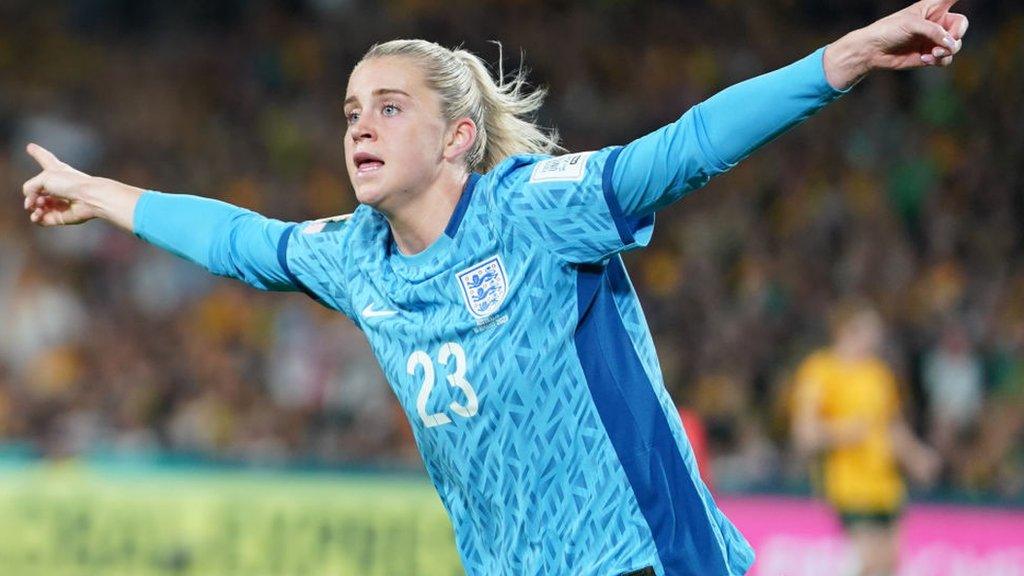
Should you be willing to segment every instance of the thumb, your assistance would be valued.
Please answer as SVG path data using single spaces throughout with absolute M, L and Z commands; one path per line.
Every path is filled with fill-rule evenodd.
M 34 158 L 39 165 L 44 169 L 56 168 L 65 165 L 55 155 L 48 150 L 34 143 L 30 143 L 26 148 L 27 153 Z
M 949 34 L 941 25 L 926 19 L 914 17 L 907 20 L 905 26 L 908 31 L 916 35 L 924 37 L 931 41 L 937 46 L 943 47 L 952 50 L 953 46 L 953 39 Z

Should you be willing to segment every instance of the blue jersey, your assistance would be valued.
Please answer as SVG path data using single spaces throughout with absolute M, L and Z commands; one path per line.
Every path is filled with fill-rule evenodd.
M 750 546 L 718 508 L 701 480 L 675 407 L 665 389 L 649 331 L 619 253 L 648 243 L 657 210 L 729 168 L 753 149 L 840 95 L 823 80 L 821 50 L 792 66 L 732 88 L 691 109 L 676 122 L 626 146 L 553 158 L 529 155 L 511 157 L 486 174 L 470 176 L 443 235 L 423 252 L 409 257 L 398 252 L 383 214 L 362 205 L 350 216 L 295 224 L 279 222 L 215 201 L 146 192 L 136 209 L 135 228 L 140 236 L 202 264 L 215 273 L 237 277 L 263 289 L 300 290 L 352 319 L 364 332 L 409 420 L 428 472 L 451 519 L 464 568 L 473 575 L 617 575 L 651 566 L 658 575 L 743 575 L 754 559 Z

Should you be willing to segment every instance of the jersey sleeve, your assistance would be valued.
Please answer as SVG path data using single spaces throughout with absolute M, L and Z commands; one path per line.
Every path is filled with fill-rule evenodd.
M 351 309 L 349 287 L 352 274 L 350 240 L 352 227 L 348 223 L 349 215 L 345 215 L 302 223 L 292 228 L 283 249 L 282 261 L 287 273 L 296 287 L 326 307 L 341 312 L 358 323 L 358 318 Z
M 790 65 L 732 86 L 688 110 L 676 121 L 622 147 L 566 155 L 526 165 L 515 172 L 519 177 L 505 178 L 498 188 L 496 208 L 549 249 L 572 263 L 599 262 L 618 252 L 648 245 L 653 230 L 654 212 L 706 184 L 713 177 L 732 168 L 753 151 L 804 120 L 849 90 L 835 90 L 825 78 L 823 60 L 825 47 Z
M 623 213 L 633 217 L 642 217 L 681 198 L 687 193 L 703 186 L 713 177 L 730 169 L 758 148 L 804 120 L 848 91 L 834 89 L 826 79 L 823 62 L 825 48 L 821 48 L 808 56 L 788 66 L 731 86 L 690 109 L 676 121 L 626 145 L 615 163 L 612 186 Z
M 613 147 L 597 151 L 578 153 L 522 163 L 508 175 L 502 177 L 492 192 L 493 210 L 545 248 L 569 263 L 591 263 L 600 262 L 619 252 L 648 245 L 655 221 L 653 215 L 630 217 L 624 214 L 613 186 L 611 172 L 621 148 Z
M 214 274 L 238 279 L 261 290 L 294 291 L 300 289 L 289 274 L 281 256 L 288 235 L 294 224 L 271 219 L 221 201 L 195 196 L 147 191 L 138 199 L 133 216 L 133 232 L 144 240 L 201 266 Z
M 821 408 L 824 397 L 828 369 L 826 364 L 817 352 L 804 360 L 797 369 L 794 377 L 793 400 L 792 404 L 794 408 L 813 402 Z
M 885 406 L 885 414 L 887 421 L 899 416 L 901 407 L 900 390 L 899 381 L 891 369 L 888 366 L 882 365 L 882 376 L 884 384 Z

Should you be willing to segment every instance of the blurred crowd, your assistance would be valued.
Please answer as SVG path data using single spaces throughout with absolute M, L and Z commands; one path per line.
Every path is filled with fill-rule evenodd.
M 623 0 L 555 1 L 353 0 L 227 1 L 183 3 L 81 0 L 69 2 L 6 2 L 0 5 L 0 177 L 10 196 L 0 221 L 0 444 L 23 445 L 54 458 L 86 453 L 185 453 L 232 461 L 418 464 L 410 431 L 366 344 L 352 323 L 298 295 L 270 295 L 214 276 L 101 223 L 45 231 L 31 226 L 20 206 L 20 184 L 36 172 L 23 146 L 38 141 L 81 170 L 153 189 L 216 197 L 280 219 L 301 220 L 352 211 L 355 205 L 342 160 L 342 97 L 350 68 L 374 41 L 415 36 L 469 48 L 507 71 L 526 61 L 531 81 L 551 88 L 540 122 L 559 128 L 567 149 L 585 150 L 628 141 L 670 121 L 720 88 L 792 61 L 895 8 L 888 2 L 714 0 L 703 4 Z M 903 412 L 944 458 L 940 488 L 986 499 L 1024 499 L 1024 223 L 1024 122 L 1020 117 L 1024 80 L 1024 7 L 1012 2 L 960 3 L 972 20 L 971 35 L 952 69 L 872 76 L 827 110 L 684 201 L 659 213 L 653 246 L 626 258 L 654 335 L 672 397 L 704 423 L 715 482 L 724 491 L 798 486 L 806 468 L 793 457 L 788 430 L 793 370 L 805 356 L 828 342 L 828 312 L 847 298 L 868 299 L 887 323 L 886 359 L 901 377 Z

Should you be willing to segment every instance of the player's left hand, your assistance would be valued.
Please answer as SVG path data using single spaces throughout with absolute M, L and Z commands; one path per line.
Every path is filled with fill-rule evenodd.
M 932 449 L 921 445 L 918 449 L 911 453 L 905 464 L 908 472 L 915 481 L 925 486 L 930 486 L 934 483 L 942 469 L 942 461 L 939 455 Z
M 960 51 L 969 23 L 964 15 L 948 11 L 958 0 L 920 0 L 911 6 L 875 22 L 859 31 L 868 51 L 869 64 L 872 69 L 884 69 L 897 70 L 927 66 L 947 66 L 952 63 L 954 55 Z
M 846 35 L 826 48 L 823 62 L 827 80 L 834 88 L 844 90 L 849 89 L 872 70 L 898 70 L 932 66 L 949 66 L 962 46 L 962 40 L 968 28 L 968 19 L 963 15 L 948 11 L 958 0 L 920 0 L 911 6 Z

